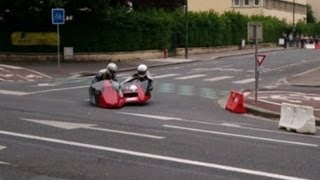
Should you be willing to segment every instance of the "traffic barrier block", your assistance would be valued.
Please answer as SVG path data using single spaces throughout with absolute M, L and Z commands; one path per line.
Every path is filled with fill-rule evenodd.
M 305 44 L 304 48 L 307 49 L 315 49 L 315 47 L 316 49 L 315 44 Z
M 228 101 L 225 108 L 226 109 L 232 112 L 237 113 L 246 113 L 246 110 L 244 106 L 244 101 L 243 92 L 231 91 L 229 96 Z
M 294 130 L 299 133 L 306 133 L 315 134 L 316 132 L 316 126 L 313 107 L 307 106 L 297 105 L 286 103 L 282 103 L 281 108 L 281 117 L 279 123 L 279 128 L 284 128 L 288 130 Z
M 320 49 L 320 44 L 316 44 L 315 47 L 315 49 Z

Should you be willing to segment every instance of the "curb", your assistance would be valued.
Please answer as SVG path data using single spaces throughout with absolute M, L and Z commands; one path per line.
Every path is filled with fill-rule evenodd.
M 252 114 L 256 116 L 260 116 L 271 119 L 279 119 L 280 121 L 281 115 L 279 113 L 268 110 L 261 108 L 257 108 L 251 105 L 245 104 L 244 105 L 246 109 L 247 109 L 248 113 Z M 320 118 L 315 118 L 315 120 L 316 126 L 320 126 Z
M 149 68 L 162 67 L 168 66 L 181 64 L 185 64 L 192 63 L 200 61 L 205 61 L 207 60 L 198 59 L 194 58 L 196 59 L 191 59 L 185 62 L 181 61 L 183 62 L 164 63 L 155 64 L 151 65 L 148 65 Z M 213 58 L 210 58 L 210 60 L 214 60 L 229 57 L 233 57 L 243 55 L 248 55 L 254 53 L 252 52 L 244 52 L 246 53 L 233 54 L 217 56 Z M 97 73 L 95 72 L 80 72 L 77 74 L 78 73 L 74 73 L 72 74 L 76 77 L 80 77 L 93 76 Z M 119 72 L 124 72 L 133 71 L 137 68 L 135 67 L 131 67 L 129 68 L 119 69 L 118 73 Z M 259 52 L 270 52 L 275 51 L 292 50 L 290 49 L 272 49 L 268 50 L 263 50 Z M 146 59 L 145 61 L 147 61 Z

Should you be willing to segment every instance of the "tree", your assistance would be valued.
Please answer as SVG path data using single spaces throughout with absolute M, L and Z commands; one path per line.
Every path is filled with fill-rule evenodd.
M 172 0 L 168 1 L 150 0 L 0 0 L 0 21 L 2 20 L 7 23 L 11 24 L 16 27 L 30 27 L 34 25 L 38 27 L 48 27 L 51 23 L 51 9 L 57 7 L 64 8 L 67 15 L 73 15 L 73 22 L 94 21 L 99 21 L 100 19 L 104 19 L 110 15 L 110 11 L 116 10 L 123 9 L 128 5 L 128 1 L 132 2 L 134 10 L 142 10 L 154 8 L 159 9 L 174 10 L 184 4 L 185 0 Z
M 315 23 L 316 21 L 316 19 L 315 19 L 313 11 L 311 6 L 310 5 L 309 3 L 307 6 L 307 23 Z

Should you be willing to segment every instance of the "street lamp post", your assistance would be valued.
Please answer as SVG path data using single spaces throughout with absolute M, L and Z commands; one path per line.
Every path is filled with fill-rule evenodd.
M 293 20 L 292 18 L 293 22 L 293 29 L 292 30 L 294 34 L 295 32 L 295 0 L 293 0 Z
M 189 37 L 188 32 L 189 31 L 188 28 L 189 28 L 188 25 L 188 0 L 185 0 L 185 59 L 188 59 L 188 35 Z

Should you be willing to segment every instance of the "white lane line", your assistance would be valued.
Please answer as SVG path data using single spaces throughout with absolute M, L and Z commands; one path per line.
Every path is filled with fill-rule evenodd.
M 13 69 L 23 69 L 23 68 L 15 66 L 8 65 L 0 64 L 0 67 L 3 67 Z
M 181 74 L 166 74 L 164 75 L 153 76 L 154 79 L 158 79 L 170 77 L 177 76 Z
M 251 78 L 242 80 L 236 81 L 235 81 L 232 83 L 239 84 L 245 84 L 250 83 L 255 81 L 255 78 Z
M 223 80 L 232 78 L 235 76 L 219 76 L 221 77 L 217 77 L 206 79 L 202 80 L 204 81 L 206 81 L 213 82 Z
M 0 150 L 2 150 L 6 148 L 6 146 L 1 146 L 0 144 Z
M 87 129 L 99 131 L 103 131 L 106 132 L 115 133 L 127 135 L 142 137 L 156 139 L 164 139 L 166 138 L 162 136 L 158 136 L 146 134 L 132 132 L 124 131 L 109 129 L 94 127 L 87 127 L 89 128 L 85 128 Z
M 161 120 L 166 121 L 178 121 L 191 123 L 207 125 L 218 126 L 225 126 L 223 127 L 229 126 L 227 127 L 242 129 L 256 131 L 272 133 L 283 134 L 297 136 L 302 136 L 312 138 L 319 138 L 320 140 L 320 136 L 312 136 L 305 134 L 295 134 L 288 132 L 276 131 L 265 129 L 264 129 L 249 127 L 236 126 L 236 125 L 231 126 L 230 123 L 218 123 L 202 121 L 194 120 L 190 120 L 174 117 L 165 116 L 161 116 L 146 114 L 142 114 L 126 112 L 116 112 L 119 114 L 129 115 L 133 116 L 142 117 L 153 119 Z M 320 129 L 320 127 L 317 127 L 317 129 Z
M 297 74 L 292 76 L 295 77 L 301 76 L 306 74 L 311 73 L 320 69 L 320 67 L 318 67 L 313 69 Z
M 171 120 L 183 120 L 180 118 L 171 117 L 165 116 L 159 116 L 155 115 L 141 114 L 136 113 L 122 112 L 117 112 L 118 114 L 131 115 L 135 116 L 148 118 L 162 120 L 166 121 Z
M 118 74 L 120 75 L 116 75 L 119 77 L 130 76 L 130 74 Z
M 273 142 L 280 143 L 290 144 L 303 146 L 318 147 L 318 145 L 317 144 L 313 144 L 298 142 L 289 141 L 273 139 L 269 138 L 265 138 L 254 136 L 243 135 L 237 134 L 226 133 L 222 132 L 214 131 L 204 130 L 200 129 L 190 128 L 178 126 L 167 125 L 163 125 L 164 127 L 176 129 L 191 131 L 196 132 L 200 132 L 204 133 L 215 134 L 227 136 L 243 138 L 250 139 L 258 140 L 267 141 Z
M 6 78 L 13 77 L 15 75 L 11 74 L 0 74 L 0 77 L 5 77 Z
M 25 80 L 30 81 L 35 81 L 32 79 L 30 79 L 26 77 L 22 76 L 18 74 L 16 74 L 17 76 Z
M 40 124 L 68 130 L 81 129 L 86 129 L 98 131 L 108 132 L 121 134 L 134 136 L 150 138 L 157 139 L 164 139 L 165 137 L 139 133 L 133 132 L 124 131 L 111 129 L 108 129 L 96 127 L 94 127 L 98 125 L 92 124 L 74 123 L 70 122 L 66 122 L 47 120 L 42 120 L 25 118 L 19 118 L 26 121 Z
M 208 75 L 202 74 L 197 74 L 195 75 L 186 76 L 182 77 L 176 78 L 174 79 L 179 80 L 194 79 L 195 78 L 207 76 Z
M 140 157 L 160 160 L 173 162 L 178 163 L 204 167 L 234 172 L 259 176 L 287 180 L 304 180 L 306 179 L 296 177 L 260 171 L 241 168 L 223 165 L 211 163 L 192 160 L 184 159 L 173 157 L 147 153 L 115 148 L 96 145 L 77 142 L 69 141 L 58 139 L 44 137 L 31 135 L 5 131 L 0 130 L 0 134 L 28 139 L 30 139 L 48 142 L 67 145 L 71 146 L 82 147 L 86 148 L 117 153 L 134 156 Z
M 77 86 L 65 88 L 59 88 L 46 90 L 38 91 L 31 92 L 28 94 L 35 94 L 39 93 L 52 92 L 56 91 L 71 90 L 76 89 L 87 88 L 90 86 L 88 85 L 84 85 L 82 86 Z
M 0 94 L 11 95 L 22 96 L 30 94 L 26 92 L 12 91 L 4 90 L 0 90 Z

